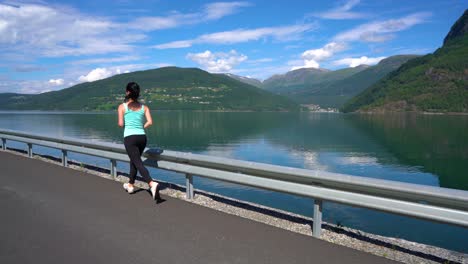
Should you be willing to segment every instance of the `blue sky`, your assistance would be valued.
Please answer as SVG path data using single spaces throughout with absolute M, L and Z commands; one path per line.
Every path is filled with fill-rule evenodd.
M 212 1 L 113 0 L 87 1 L 0 1 L 0 92 L 37 93 L 65 88 L 82 82 L 97 80 L 121 73 L 167 66 L 196 67 L 212 72 L 226 72 L 261 79 L 302 67 L 326 68 L 332 70 L 364 64 L 372 65 L 389 56 L 401 54 L 428 54 L 441 46 L 443 39 L 452 25 L 461 15 L 468 6 L 468 0 L 410 0 L 352 0 L 324 1 L 320 0 L 290 1 L 277 0 L 216 2 Z

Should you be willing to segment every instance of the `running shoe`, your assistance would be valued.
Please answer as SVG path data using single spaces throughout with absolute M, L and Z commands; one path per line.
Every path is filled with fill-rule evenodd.
M 124 189 L 130 194 L 134 192 L 134 187 L 129 185 L 128 183 L 124 183 L 123 186 Z
M 157 195 L 157 191 L 158 183 L 154 181 L 153 182 L 152 186 L 150 186 L 151 193 L 154 200 L 156 199 Z

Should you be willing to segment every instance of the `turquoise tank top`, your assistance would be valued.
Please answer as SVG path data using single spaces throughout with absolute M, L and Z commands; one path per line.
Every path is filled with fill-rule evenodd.
M 144 108 L 144 104 L 143 106 L 142 104 L 140 109 L 136 111 L 129 109 L 127 103 L 124 103 L 125 112 L 124 115 L 124 137 L 130 136 L 133 135 L 145 135 L 144 126 L 145 119 Z

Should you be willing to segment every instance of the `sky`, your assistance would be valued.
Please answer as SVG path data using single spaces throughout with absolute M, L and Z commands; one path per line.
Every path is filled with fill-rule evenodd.
M 230 73 L 263 80 L 273 75 L 304 67 L 323 68 L 334 70 L 363 64 L 372 65 L 389 56 L 404 54 L 424 54 L 431 53 L 441 46 L 444 38 L 454 23 L 468 6 L 468 0 L 336 0 L 289 0 L 229 1 L 223 2 L 191 0 L 147 0 L 51 1 L 33 0 L 29 1 L 0 1 L 0 92 L 25 93 L 39 93 L 63 89 L 84 82 L 99 80 L 117 74 L 168 66 L 187 67 L 197 67 L 212 73 Z

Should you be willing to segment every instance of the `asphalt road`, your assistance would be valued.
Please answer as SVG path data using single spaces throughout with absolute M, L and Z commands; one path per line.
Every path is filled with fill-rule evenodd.
M 122 188 L 120 183 L 49 163 L 0 151 L 0 263 L 166 263 L 308 263 L 396 263 L 389 260 L 351 249 L 249 220 L 223 213 L 176 199 L 163 196 L 165 202 L 156 205 L 147 191 L 142 191 L 129 195 Z

